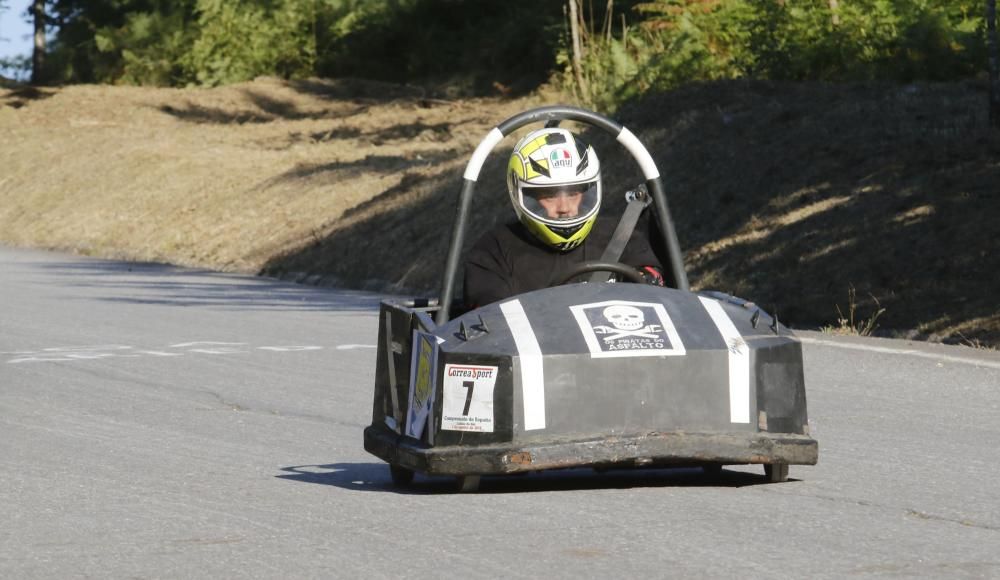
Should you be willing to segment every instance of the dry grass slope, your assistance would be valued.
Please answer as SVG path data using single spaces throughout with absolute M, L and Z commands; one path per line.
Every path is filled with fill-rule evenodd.
M 435 292 L 465 162 L 478 141 L 495 123 L 520 110 L 559 99 L 545 93 L 517 100 L 428 100 L 413 88 L 359 81 L 259 81 L 211 90 L 76 86 L 59 89 L 0 88 L 0 243 L 63 249 L 86 254 L 278 275 L 301 271 L 345 286 Z M 795 326 L 834 326 L 852 306 L 861 322 L 883 307 L 877 331 L 985 346 L 1000 344 L 1000 320 L 995 297 L 1000 289 L 1000 260 L 996 238 L 1000 204 L 1000 137 L 985 128 L 985 89 L 978 85 L 838 85 L 725 82 L 694 86 L 629 104 L 618 117 L 648 145 L 664 175 L 694 285 L 750 297 Z M 477 231 L 507 217 L 502 155 L 494 155 L 484 169 L 473 229 Z M 603 135 L 593 135 L 607 170 L 607 190 L 615 197 L 639 180 L 633 163 Z

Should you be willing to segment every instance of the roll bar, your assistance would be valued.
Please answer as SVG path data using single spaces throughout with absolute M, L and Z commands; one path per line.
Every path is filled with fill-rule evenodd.
M 567 120 L 582 122 L 601 129 L 610 134 L 631 153 L 641 169 L 654 204 L 659 227 L 662 232 L 671 272 L 678 289 L 689 291 L 689 286 L 675 229 L 670 215 L 664 188 L 654 161 L 645 147 L 632 132 L 620 124 L 597 113 L 581 108 L 561 105 L 536 108 L 514 115 L 493 128 L 476 148 L 463 174 L 463 187 L 461 191 L 444 272 L 440 297 L 440 309 L 436 312 L 435 323 L 440 326 L 448 321 L 450 306 L 452 302 L 456 275 L 472 198 L 483 164 L 497 144 L 516 130 L 529 124 L 539 122 L 549 123 Z

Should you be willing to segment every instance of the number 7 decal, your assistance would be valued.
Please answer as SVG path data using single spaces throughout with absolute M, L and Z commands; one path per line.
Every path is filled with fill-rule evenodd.
M 494 432 L 493 392 L 498 375 L 499 367 L 495 366 L 464 364 L 445 364 L 441 391 L 443 395 L 441 422 L 441 430 L 450 431 Z
M 468 416 L 469 414 L 470 406 L 472 401 L 472 397 L 475 385 L 475 381 L 463 381 L 462 386 L 468 389 L 464 407 L 463 412 L 463 416 Z

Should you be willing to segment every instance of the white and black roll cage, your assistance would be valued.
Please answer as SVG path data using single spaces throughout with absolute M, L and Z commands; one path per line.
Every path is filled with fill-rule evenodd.
M 677 289 L 688 291 L 689 286 L 675 229 L 669 211 L 665 192 L 660 175 L 650 154 L 634 134 L 622 125 L 599 114 L 577 107 L 557 105 L 536 108 L 514 115 L 493 128 L 476 148 L 464 172 L 464 179 L 444 272 L 439 303 L 442 307 L 436 312 L 435 323 L 440 326 L 449 320 L 449 306 L 452 302 L 456 275 L 472 198 L 481 169 L 486 159 L 498 143 L 518 129 L 532 123 L 541 122 L 551 125 L 563 120 L 582 122 L 601 129 L 610 134 L 629 151 L 640 167 L 653 202 L 665 252 L 669 260 L 668 265 Z

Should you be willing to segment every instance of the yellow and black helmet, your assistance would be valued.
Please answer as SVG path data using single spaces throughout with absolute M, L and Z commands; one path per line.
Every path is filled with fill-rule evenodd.
M 531 233 L 548 246 L 563 251 L 571 250 L 581 244 L 590 232 L 600 209 L 602 194 L 600 175 L 600 163 L 592 147 L 577 138 L 567 130 L 559 128 L 545 128 L 529 133 L 518 142 L 511 155 L 508 168 L 508 189 L 513 207 L 519 219 Z

